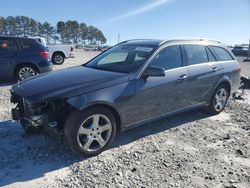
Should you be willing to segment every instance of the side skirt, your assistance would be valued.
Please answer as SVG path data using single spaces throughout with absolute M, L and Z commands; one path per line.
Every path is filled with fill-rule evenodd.
M 196 105 L 195 105 L 185 108 L 180 109 L 172 112 L 164 113 L 166 114 L 161 114 L 157 116 L 151 118 L 131 124 L 123 126 L 122 125 L 121 132 L 123 132 L 133 128 L 146 124 L 152 122 L 156 121 L 160 119 L 168 117 L 174 115 L 184 112 L 205 107 L 207 106 L 207 103 L 201 103 Z

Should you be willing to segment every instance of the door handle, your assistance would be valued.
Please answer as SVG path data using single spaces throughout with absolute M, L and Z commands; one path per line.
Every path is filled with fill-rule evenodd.
M 188 77 L 186 76 L 188 75 L 184 74 L 180 76 L 179 75 L 178 81 L 181 81 L 186 79 Z
M 212 72 L 216 72 L 218 69 L 218 67 L 213 67 L 212 70 Z

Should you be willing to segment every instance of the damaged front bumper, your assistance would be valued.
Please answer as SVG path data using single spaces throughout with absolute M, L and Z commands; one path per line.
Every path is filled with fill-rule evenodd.
M 10 90 L 11 94 L 11 103 L 16 104 L 16 107 L 11 109 L 12 117 L 13 120 L 19 120 L 23 118 L 24 116 L 25 118 L 25 110 L 24 103 L 24 99 L 13 92 L 11 91 Z
M 31 104 L 22 97 L 11 91 L 11 103 L 15 104 L 15 107 L 11 109 L 12 117 L 13 120 L 15 120 L 19 121 L 25 130 L 29 129 L 29 127 L 41 127 L 45 128 L 56 129 L 57 131 L 61 131 L 65 120 L 65 113 L 67 114 L 65 111 L 65 106 L 63 102 L 57 101 L 46 101 L 41 103 L 35 104 Z

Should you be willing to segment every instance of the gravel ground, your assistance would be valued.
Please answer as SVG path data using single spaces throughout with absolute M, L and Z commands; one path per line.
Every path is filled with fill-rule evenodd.
M 224 112 L 216 116 L 209 116 L 200 110 L 181 114 L 139 127 L 118 135 L 112 147 L 98 156 L 90 158 L 77 158 L 68 151 L 60 141 L 43 134 L 38 134 L 25 137 L 19 123 L 11 120 L 9 110 L 11 106 L 9 99 L 9 91 L 11 83 L 2 83 L 0 89 L 0 186 L 13 187 L 76 187 L 84 186 L 89 187 L 204 187 L 230 188 L 239 187 L 245 188 L 250 187 L 250 122 L 250 91 L 245 92 L 244 101 L 238 101 L 230 100 Z M 68 59 L 62 66 L 55 66 L 55 70 L 80 64 L 95 56 L 98 52 L 85 52 L 76 49 L 76 58 Z M 250 62 L 242 62 L 242 74 L 250 76 Z

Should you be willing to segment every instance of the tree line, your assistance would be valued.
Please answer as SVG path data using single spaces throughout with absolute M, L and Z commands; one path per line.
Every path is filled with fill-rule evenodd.
M 80 23 L 74 20 L 62 21 L 57 22 L 56 27 L 52 26 L 49 22 L 42 23 L 32 18 L 24 16 L 9 16 L 5 18 L 0 16 L 0 35 L 19 36 L 38 36 L 46 38 L 48 41 L 52 39 L 57 40 L 61 39 L 62 42 L 67 42 L 72 41 L 75 43 L 82 42 L 86 42 L 94 44 L 106 43 L 107 40 L 101 30 L 94 26 L 90 25 L 89 26 L 84 23 Z

